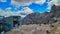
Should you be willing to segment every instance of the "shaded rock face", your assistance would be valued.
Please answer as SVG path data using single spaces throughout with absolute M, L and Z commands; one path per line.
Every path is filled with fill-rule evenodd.
M 13 17 L 4 17 L 3 20 L 4 31 L 6 32 L 13 28 Z
M 21 23 L 26 24 L 33 24 L 37 21 L 36 20 L 39 22 L 38 20 L 42 18 L 40 18 L 40 13 L 33 13 L 28 15 L 22 20 L 23 22 Z M 39 16 L 39 17 L 38 18 L 38 16 Z M 37 24 L 37 23 L 36 22 L 36 24 Z
M 0 34 L 3 30 L 3 25 L 0 21 Z
M 55 15 L 53 16 L 56 17 L 60 17 L 60 6 L 53 5 L 51 9 L 51 14 Z
M 51 9 L 50 15 L 51 13 L 54 17 L 52 18 L 58 21 L 60 21 L 60 6 L 53 5 Z
M 2 20 L 4 32 L 5 30 L 6 32 L 12 29 L 15 25 L 14 21 L 15 17 L 14 19 L 15 16 L 12 16 L 8 17 L 4 17 Z M 18 16 L 17 17 L 17 22 L 16 20 L 17 23 L 16 24 L 20 25 L 20 18 L 22 17 Z
M 47 24 L 55 22 L 57 20 L 51 19 L 53 18 L 51 14 L 50 16 L 50 13 L 46 12 L 41 14 L 39 13 L 32 13 L 28 15 L 22 20 L 22 24 Z

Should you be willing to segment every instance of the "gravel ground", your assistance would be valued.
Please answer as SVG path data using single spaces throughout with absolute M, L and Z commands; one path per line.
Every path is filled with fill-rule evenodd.
M 31 24 L 29 25 L 23 25 L 18 28 L 13 29 L 5 34 L 46 34 L 47 29 L 49 32 L 50 32 L 52 28 L 51 29 L 50 25 L 43 25 L 42 23 L 41 27 L 39 24 L 32 24 L 34 25 Z
M 52 24 L 54 25 L 53 29 L 52 29 L 50 34 L 60 34 L 60 22 L 56 22 L 58 23 Z
M 24 25 L 20 26 L 17 28 L 11 30 L 11 31 L 4 33 L 7 34 L 47 34 L 47 30 L 49 34 L 60 34 L 60 21 L 56 22 L 58 23 L 51 24 L 54 26 L 50 27 L 52 26 L 48 24 L 47 26 L 47 24 L 43 25 L 45 24 L 38 25 L 40 24 L 36 24 Z

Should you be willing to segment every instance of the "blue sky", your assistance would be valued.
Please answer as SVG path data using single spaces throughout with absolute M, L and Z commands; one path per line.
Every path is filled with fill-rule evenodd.
M 0 8 L 4 10 L 9 7 L 13 8 L 10 10 L 14 11 L 18 12 L 16 11 L 21 10 L 25 7 L 29 7 L 32 11 L 33 9 L 33 12 L 43 12 L 48 11 L 47 6 L 48 8 L 48 3 L 46 2 L 52 1 L 50 0 L 49 1 L 47 0 L 46 1 L 44 4 L 37 4 L 33 2 L 33 3 L 27 6 L 21 6 L 17 7 L 13 5 L 11 5 L 11 0 L 7 0 L 7 2 L 0 2 Z M 16 8 L 17 8 L 17 10 L 13 10 Z

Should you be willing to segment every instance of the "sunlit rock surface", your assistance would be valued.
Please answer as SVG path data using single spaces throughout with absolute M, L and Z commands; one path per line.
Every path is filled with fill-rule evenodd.
M 60 21 L 56 22 L 58 23 L 53 24 L 54 26 L 50 33 L 51 34 L 60 34 Z

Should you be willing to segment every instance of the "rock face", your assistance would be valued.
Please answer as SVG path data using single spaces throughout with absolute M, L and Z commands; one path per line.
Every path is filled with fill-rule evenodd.
M 4 24 L 2 26 L 3 26 L 3 29 L 4 31 L 8 31 L 11 30 L 17 24 L 17 25 L 20 25 L 20 19 L 21 17 L 20 16 L 9 16 L 9 17 L 3 17 L 4 18 L 0 17 L 0 18 L 2 18 L 2 19 L 0 19 L 0 23 Z M 15 19 L 16 21 L 14 21 Z M 15 24 L 15 22 L 17 23 Z M 16 18 L 13 17 L 16 17 Z M 17 19 L 16 19 L 17 18 Z
M 51 14 L 52 12 L 55 17 L 60 17 L 59 14 L 60 16 L 60 6 L 57 6 L 53 5 L 51 9 Z
M 60 6 L 53 5 L 51 9 L 51 12 L 50 13 L 54 16 L 56 20 L 60 20 Z
M 38 13 L 32 13 L 28 15 L 22 20 L 22 24 L 47 24 L 55 22 L 56 20 L 53 19 L 52 15 L 49 14 L 51 13 L 46 12 L 42 14 Z

